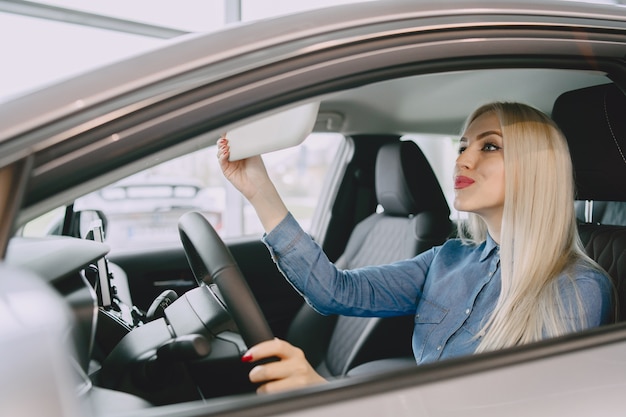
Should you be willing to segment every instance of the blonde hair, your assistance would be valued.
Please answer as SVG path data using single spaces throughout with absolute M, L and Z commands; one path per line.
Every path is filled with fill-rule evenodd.
M 567 305 L 563 304 L 558 276 L 568 272 L 568 266 L 577 260 L 583 260 L 596 268 L 596 263 L 586 255 L 579 239 L 574 208 L 575 191 L 572 164 L 566 140 L 554 122 L 542 112 L 523 104 L 496 102 L 479 107 L 468 119 L 466 126 L 482 114 L 493 112 L 499 119 L 502 131 L 505 173 L 505 196 L 500 241 L 501 292 L 494 311 L 484 324 L 477 352 L 513 346 L 563 334 L 586 327 L 586 323 L 580 321 L 574 325 L 567 317 L 581 317 L 582 303 L 574 281 L 575 301 Z M 479 216 L 471 213 L 460 229 L 461 237 L 466 243 L 478 244 L 486 239 L 487 226 Z

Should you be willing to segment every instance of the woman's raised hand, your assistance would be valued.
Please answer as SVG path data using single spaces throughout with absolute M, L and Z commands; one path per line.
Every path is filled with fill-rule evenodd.
M 252 199 L 262 186 L 265 183 L 270 181 L 261 156 L 255 156 L 236 161 L 229 161 L 230 153 L 230 147 L 228 141 L 225 137 L 221 137 L 217 143 L 217 147 L 218 151 L 217 156 L 224 175 L 248 200 Z
M 248 375 L 251 382 L 261 384 L 256 392 L 263 393 L 273 393 L 328 382 L 315 371 L 306 359 L 302 350 L 285 341 L 275 338 L 275 339 L 259 343 L 247 351 L 242 357 L 242 362 L 254 362 L 269 358 L 279 358 L 279 361 L 265 363 L 254 367 Z
M 225 176 L 242 194 L 253 206 L 266 232 L 269 232 L 284 219 L 288 212 L 274 185 L 270 179 L 262 159 L 259 155 L 236 161 L 229 161 L 230 153 L 230 149 L 228 141 L 224 136 L 218 140 L 217 145 L 218 150 L 217 155 L 220 166 Z

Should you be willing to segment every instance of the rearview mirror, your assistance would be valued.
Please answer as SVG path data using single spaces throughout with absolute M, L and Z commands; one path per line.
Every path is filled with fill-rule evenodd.
M 312 132 L 319 111 L 319 102 L 314 102 L 291 108 L 256 120 L 228 131 L 226 135 L 230 145 L 230 160 L 233 161 L 298 145 Z

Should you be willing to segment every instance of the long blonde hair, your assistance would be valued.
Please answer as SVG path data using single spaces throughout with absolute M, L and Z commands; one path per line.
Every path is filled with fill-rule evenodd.
M 554 122 L 542 112 L 523 104 L 496 102 L 479 107 L 468 119 L 467 125 L 484 113 L 492 112 L 499 118 L 504 144 L 505 194 L 500 243 L 501 292 L 494 311 L 484 324 L 477 352 L 507 347 L 530 342 L 584 328 L 587 323 L 580 322 L 575 326 L 564 318 L 581 316 L 582 302 L 572 279 L 577 296 L 575 302 L 565 305 L 562 301 L 557 277 L 568 270 L 573 261 L 580 259 L 595 267 L 596 263 L 586 255 L 579 239 L 574 208 L 575 191 L 572 164 L 566 140 Z M 471 213 L 460 229 L 461 237 L 464 241 L 476 244 L 486 239 L 487 227 L 479 216 Z

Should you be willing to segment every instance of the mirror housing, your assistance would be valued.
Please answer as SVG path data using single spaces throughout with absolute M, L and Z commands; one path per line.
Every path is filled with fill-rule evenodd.
M 74 213 L 75 217 L 77 217 L 79 229 L 78 228 L 79 235 L 78 237 L 85 237 L 89 231 L 94 221 L 100 220 L 102 225 L 102 230 L 105 237 L 106 235 L 108 221 L 105 214 L 99 210 L 91 210 L 82 210 Z
M 79 238 L 85 238 L 90 230 L 91 225 L 94 220 L 100 220 L 102 224 L 103 232 L 106 233 L 106 228 L 108 222 L 106 216 L 102 211 L 89 209 L 89 210 L 72 211 L 71 216 L 69 220 L 69 224 L 66 224 L 67 220 L 67 214 L 56 219 L 53 222 L 45 231 L 45 236 L 60 236 L 64 235 Z
M 87 210 L 73 211 L 67 235 L 79 238 L 85 238 L 89 232 L 94 221 L 99 220 L 101 221 L 103 234 L 106 236 L 107 227 L 108 221 L 105 214 L 99 210 L 89 209 Z
M 247 124 L 234 128 L 226 133 L 230 146 L 230 160 L 233 161 L 298 145 L 313 131 L 319 110 L 320 102 L 314 102 L 287 109 L 253 121 Z M 272 140 L 259 140 L 259 138 L 272 138 Z

